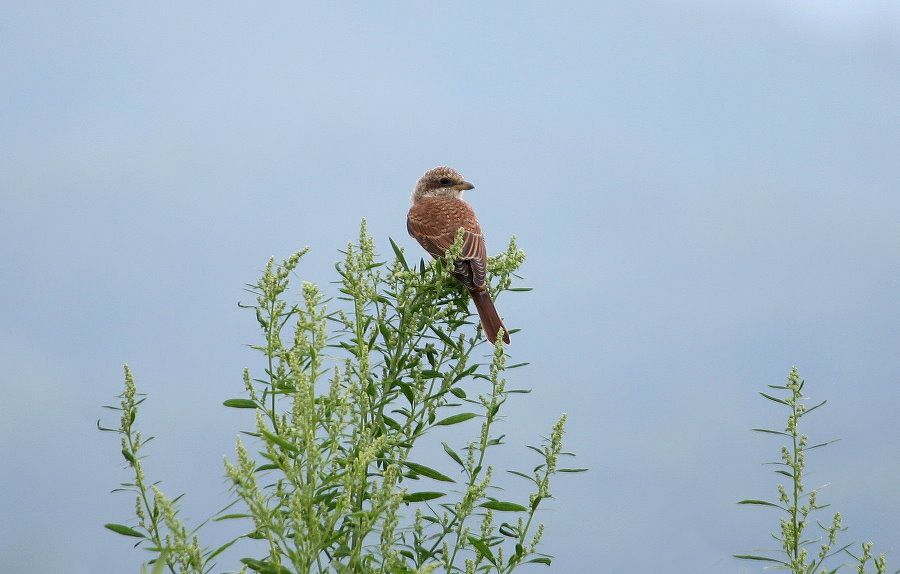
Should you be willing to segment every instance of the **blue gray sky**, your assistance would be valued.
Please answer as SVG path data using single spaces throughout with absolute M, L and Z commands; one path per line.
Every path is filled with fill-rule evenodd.
M 298 277 L 330 287 L 334 263 L 364 217 L 384 257 L 394 237 L 414 259 L 424 254 L 404 230 L 409 194 L 418 176 L 435 165 L 451 165 L 477 186 L 466 197 L 476 208 L 494 253 L 514 234 L 529 257 L 521 273 L 533 292 L 505 295 L 497 306 L 516 333 L 510 354 L 531 367 L 510 372 L 511 385 L 534 389 L 510 402 L 506 424 L 509 460 L 528 457 L 520 445 L 537 442 L 561 412 L 569 412 L 568 446 L 590 473 L 560 477 L 548 512 L 544 550 L 557 556 L 550 572 L 743 573 L 761 571 L 729 555 L 771 546 L 778 515 L 734 504 L 742 498 L 775 498 L 776 477 L 761 463 L 778 457 L 778 443 L 747 429 L 783 425 L 784 414 L 756 394 L 798 366 L 812 400 L 829 402 L 808 420 L 812 441 L 843 440 L 809 456 L 809 487 L 829 484 L 821 496 L 845 517 L 845 541 L 873 539 L 900 565 L 900 418 L 900 226 L 900 6 L 892 0 L 659 0 L 555 3 L 195 3 L 33 2 L 0 6 L 0 297 L 4 312 L 0 340 L 4 382 L 0 416 L 3 491 L 0 497 L 0 562 L 7 571 L 38 573 L 133 573 L 147 556 L 101 525 L 128 520 L 133 500 L 107 492 L 126 479 L 115 439 L 94 429 L 121 388 L 121 364 L 128 362 L 148 399 L 142 428 L 154 436 L 146 469 L 172 495 L 185 491 L 184 516 L 198 522 L 219 508 L 227 493 L 220 462 L 247 419 L 218 405 L 241 391 L 241 368 L 259 366 L 247 344 L 258 341 L 253 314 L 236 306 L 267 261 L 312 246 Z

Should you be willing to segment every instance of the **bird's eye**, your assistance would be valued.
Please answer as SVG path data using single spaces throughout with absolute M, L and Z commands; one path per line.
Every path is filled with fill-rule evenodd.
M 451 182 L 450 178 L 446 177 L 443 177 L 439 179 L 439 183 L 443 184 L 441 185 L 446 185 L 451 183 Z

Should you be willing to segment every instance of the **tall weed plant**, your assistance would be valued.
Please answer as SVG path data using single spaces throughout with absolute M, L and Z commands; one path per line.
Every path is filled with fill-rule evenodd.
M 243 372 L 245 396 L 224 401 L 225 406 L 251 412 L 253 425 L 237 438 L 234 456 L 225 459 L 224 471 L 234 496 L 212 520 L 245 523 L 245 535 L 208 547 L 202 540 L 203 524 L 190 529 L 179 516 L 179 497 L 169 498 L 145 473 L 143 461 L 146 443 L 137 427 L 138 408 L 146 397 L 138 394 L 132 372 L 125 368 L 125 389 L 115 410 L 121 412 L 119 428 L 102 428 L 120 435 L 121 452 L 134 477 L 120 488 L 135 496 L 135 519 L 132 524 L 106 524 L 108 529 L 132 538 L 153 554 L 154 572 L 163 567 L 171 573 L 209 573 L 225 548 L 246 548 L 239 570 L 271 574 L 306 573 L 508 573 L 525 564 L 551 564 L 551 556 L 539 550 L 544 528 L 537 518 L 538 509 L 552 496 L 551 481 L 557 474 L 584 470 L 562 466 L 565 415 L 561 416 L 538 445 L 529 447 L 535 461 L 501 475 L 491 462 L 491 450 L 502 444 L 501 411 L 509 398 L 525 391 L 509 388 L 506 374 L 524 364 L 510 365 L 502 341 L 492 347 L 485 343 L 468 308 L 467 295 L 439 262 L 408 263 L 401 249 L 392 242 L 394 257 L 390 263 L 379 261 L 363 221 L 358 241 L 349 245 L 337 266 L 337 300 L 330 300 L 317 285 L 302 281 L 297 302 L 291 301 L 293 279 L 306 249 L 278 263 L 270 259 L 261 278 L 247 288 L 256 300 L 250 305 L 263 336 L 254 348 L 264 356 L 264 373 Z M 514 274 L 525 258 L 513 239 L 505 252 L 489 261 L 493 295 L 527 290 L 513 286 Z M 507 500 L 502 496 L 504 480 L 526 480 L 532 493 L 524 500 Z
M 845 529 L 840 512 L 834 512 L 824 524 L 819 518 L 829 506 L 821 502 L 821 488 L 808 489 L 806 485 L 807 452 L 833 444 L 835 440 L 813 444 L 801 430 L 803 418 L 825 405 L 826 400 L 809 406 L 803 391 L 805 383 L 795 366 L 787 378 L 786 385 L 768 385 L 776 393 L 764 392 L 760 395 L 788 412 L 784 429 L 757 428 L 753 431 L 778 438 L 781 442 L 779 460 L 767 463 L 775 467 L 775 472 L 784 482 L 777 485 L 778 500 L 749 499 L 741 500 L 739 504 L 759 506 L 776 510 L 779 515 L 779 529 L 772 537 L 780 547 L 762 553 L 734 555 L 740 559 L 764 563 L 767 569 L 786 570 L 794 574 L 834 574 L 846 568 L 861 574 L 887 574 L 886 558 L 883 554 L 873 555 L 873 542 L 862 543 L 858 550 L 852 550 L 852 544 L 838 544 L 838 537 Z

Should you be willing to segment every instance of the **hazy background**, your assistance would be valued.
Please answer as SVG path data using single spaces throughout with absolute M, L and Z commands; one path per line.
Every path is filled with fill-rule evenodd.
M 132 497 L 107 493 L 127 478 L 115 436 L 95 431 L 96 419 L 115 425 L 115 413 L 101 409 L 121 391 L 121 364 L 128 362 L 149 399 L 143 407 L 143 431 L 154 436 L 145 467 L 171 496 L 185 491 L 184 515 L 195 524 L 219 508 L 228 494 L 220 462 L 250 417 L 219 405 L 241 391 L 241 368 L 260 364 L 246 345 L 258 341 L 253 313 L 236 307 L 268 259 L 313 246 L 298 275 L 331 289 L 334 262 L 365 218 L 384 258 L 392 236 L 417 260 L 424 253 L 405 233 L 408 196 L 418 176 L 435 165 L 450 164 L 477 186 L 469 195 L 496 254 L 514 234 L 529 257 L 521 273 L 534 292 L 504 295 L 498 307 L 515 334 L 511 360 L 533 364 L 510 373 L 511 385 L 535 389 L 507 409 L 508 457 L 533 464 L 521 444 L 537 442 L 562 411 L 570 413 L 567 445 L 591 472 L 557 479 L 543 549 L 557 557 L 549 573 L 758 573 L 761 568 L 729 556 L 772 545 L 777 513 L 734 504 L 741 498 L 775 498 L 777 479 L 762 462 L 778 458 L 778 441 L 747 429 L 782 426 L 785 413 L 756 394 L 798 366 L 813 400 L 830 402 L 808 420 L 813 441 L 844 440 L 809 456 L 808 488 L 830 483 L 819 499 L 845 515 L 845 541 L 875 539 L 894 569 L 900 565 L 900 327 L 900 4 L 893 0 L 662 0 L 658 1 L 457 3 L 5 2 L 0 9 L 0 270 L 2 398 L 0 402 L 0 564 L 5 572 L 134 573 L 149 555 L 101 527 L 104 522 L 130 522 Z

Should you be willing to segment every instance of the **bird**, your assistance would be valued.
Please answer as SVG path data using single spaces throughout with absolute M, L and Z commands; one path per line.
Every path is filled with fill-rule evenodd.
M 411 197 L 412 205 L 407 215 L 407 231 L 435 259 L 445 259 L 447 251 L 454 243 L 460 228 L 464 229 L 461 253 L 449 273 L 467 289 L 479 315 L 485 336 L 492 344 L 496 342 L 498 332 L 503 329 L 503 343 L 510 344 L 509 333 L 498 314 L 488 288 L 486 276 L 488 261 L 484 236 L 473 208 L 462 198 L 465 191 L 474 189 L 474 185 L 465 180 L 456 170 L 442 165 L 428 171 L 418 180 Z

